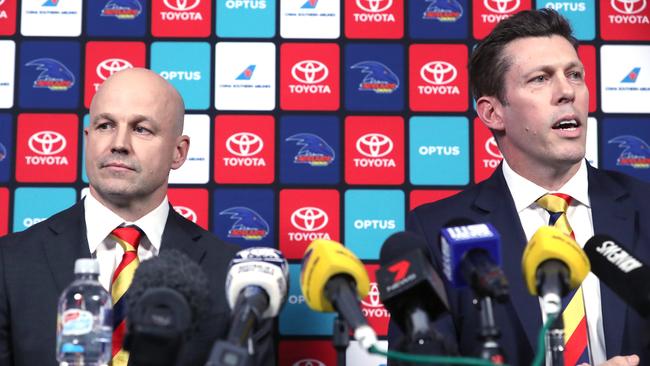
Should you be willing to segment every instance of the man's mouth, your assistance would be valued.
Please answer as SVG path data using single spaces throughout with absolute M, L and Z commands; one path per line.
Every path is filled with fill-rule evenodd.
M 563 120 L 556 123 L 552 126 L 553 129 L 564 130 L 572 131 L 576 129 L 581 126 L 580 122 L 574 119 L 569 119 L 571 120 Z

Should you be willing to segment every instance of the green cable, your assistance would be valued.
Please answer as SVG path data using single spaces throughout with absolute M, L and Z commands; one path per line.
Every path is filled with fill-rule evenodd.
M 544 363 L 546 334 L 548 330 L 555 320 L 557 316 L 552 314 L 548 316 L 548 317 L 546 322 L 540 330 L 538 337 L 537 347 L 537 351 L 535 357 L 533 361 L 532 366 L 540 366 Z
M 496 365 L 491 362 L 486 360 L 474 358 L 464 357 L 437 356 L 429 355 L 416 355 L 393 351 L 384 351 L 379 349 L 374 345 L 370 347 L 369 352 L 385 356 L 389 358 L 398 360 L 418 363 L 437 364 L 449 364 L 466 365 L 489 366 Z

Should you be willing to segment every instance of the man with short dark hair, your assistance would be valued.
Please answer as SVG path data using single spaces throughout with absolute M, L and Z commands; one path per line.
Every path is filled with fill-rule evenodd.
M 493 133 L 504 159 L 490 178 L 450 198 L 416 208 L 409 217 L 406 227 L 425 236 L 435 257 L 435 267 L 442 273 L 439 231 L 451 219 L 463 218 L 492 223 L 501 235 L 502 266 L 510 284 L 510 299 L 506 304 L 495 304 L 494 313 L 501 336 L 500 341 L 511 365 L 530 365 L 533 359 L 538 332 L 542 325 L 542 313 L 539 300 L 528 294 L 521 269 L 521 260 L 525 245 L 539 227 L 549 224 L 551 218 L 542 197 L 549 196 L 561 197 L 567 205 L 565 214 L 577 242 L 582 245 L 596 233 L 608 234 L 630 247 L 638 258 L 650 262 L 650 185 L 619 173 L 602 171 L 589 166 L 585 157 L 589 95 L 584 78 L 584 68 L 576 52 L 578 44 L 567 21 L 553 10 L 544 9 L 522 12 L 504 20 L 475 49 L 469 64 L 470 86 L 476 100 L 476 110 L 480 119 Z M 650 325 L 591 273 L 582 284 L 587 344 L 576 363 L 586 362 L 593 365 L 634 365 L 650 363 Z M 447 287 L 451 312 L 437 323 L 438 329 L 457 342 L 460 352 L 465 355 L 475 355 L 479 345 L 476 334 L 479 322 L 478 312 L 472 303 L 473 295 L 470 289 L 458 290 Z
M 171 169 L 177 169 L 186 161 L 190 137 L 183 135 L 184 104 L 180 95 L 169 82 L 150 70 L 142 69 L 129 69 L 114 74 L 101 85 L 90 106 L 90 124 L 84 131 L 86 139 L 86 163 L 90 192 L 83 201 L 24 231 L 0 238 L 0 365 L 31 366 L 56 365 L 55 353 L 58 299 L 63 290 L 73 279 L 73 268 L 76 258 L 93 257 L 100 263 L 99 281 L 112 295 L 115 308 L 123 304 L 133 271 L 132 265 L 172 249 L 180 250 L 201 266 L 207 276 L 213 309 L 211 314 L 201 314 L 209 320 L 200 323 L 197 332 L 191 336 L 181 350 L 177 364 L 190 366 L 205 365 L 214 340 L 226 336 L 230 314 L 225 292 L 225 282 L 229 263 L 239 248 L 225 243 L 174 211 L 167 199 L 168 177 Z M 256 364 L 265 365 L 274 364 L 272 321 L 265 321 L 254 335 Z M 113 335 L 113 366 L 123 366 L 128 362 L 128 353 L 120 349 L 123 333 L 117 323 Z

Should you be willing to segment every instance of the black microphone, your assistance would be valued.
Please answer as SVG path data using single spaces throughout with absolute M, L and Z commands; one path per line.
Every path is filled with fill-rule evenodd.
M 588 240 L 583 249 L 591 263 L 591 271 L 614 292 L 639 313 L 643 318 L 650 318 L 650 269 L 647 264 L 636 258 L 620 243 L 608 235 L 596 235 Z
M 153 258 L 142 262 L 138 267 L 126 296 L 127 314 L 126 320 L 127 328 L 124 341 L 124 349 L 130 352 L 129 359 L 129 366 L 172 366 L 176 364 L 180 349 L 186 339 L 196 331 L 200 323 L 205 321 L 210 311 L 211 303 L 206 276 L 200 266 L 183 253 L 176 250 L 168 250 Z
M 432 354 L 457 354 L 455 347 L 449 344 L 433 329 L 432 322 L 442 314 L 448 311 L 448 301 L 442 280 L 433 268 L 431 258 L 427 244 L 421 236 L 410 232 L 399 232 L 390 236 L 383 244 L 380 254 L 380 267 L 376 273 L 377 284 L 380 291 L 381 300 L 390 313 L 391 317 L 406 336 L 398 347 L 410 352 Z

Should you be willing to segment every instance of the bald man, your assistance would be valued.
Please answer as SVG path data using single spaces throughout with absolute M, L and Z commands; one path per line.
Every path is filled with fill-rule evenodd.
M 55 356 L 57 303 L 61 292 L 73 279 L 74 262 L 77 258 L 90 257 L 97 258 L 100 264 L 100 283 L 110 291 L 112 277 L 122 258 L 124 251 L 109 234 L 117 227 L 135 225 L 143 232 L 137 251 L 140 262 L 157 255 L 161 250 L 180 249 L 200 265 L 208 277 L 214 310 L 181 351 L 177 365 L 204 365 L 214 340 L 226 336 L 230 312 L 225 297 L 225 281 L 229 262 L 239 248 L 223 242 L 174 211 L 167 200 L 168 178 L 171 169 L 178 169 L 186 160 L 190 144 L 190 137 L 182 135 L 184 112 L 183 100 L 173 86 L 154 72 L 144 69 L 129 69 L 116 73 L 104 82 L 93 99 L 90 108 L 90 124 L 84 131 L 86 142 L 86 168 L 91 192 L 83 201 L 22 232 L 0 238 L 0 365 L 31 366 L 57 366 Z M 275 364 L 272 343 L 272 322 L 265 322 L 255 334 L 257 365 Z

